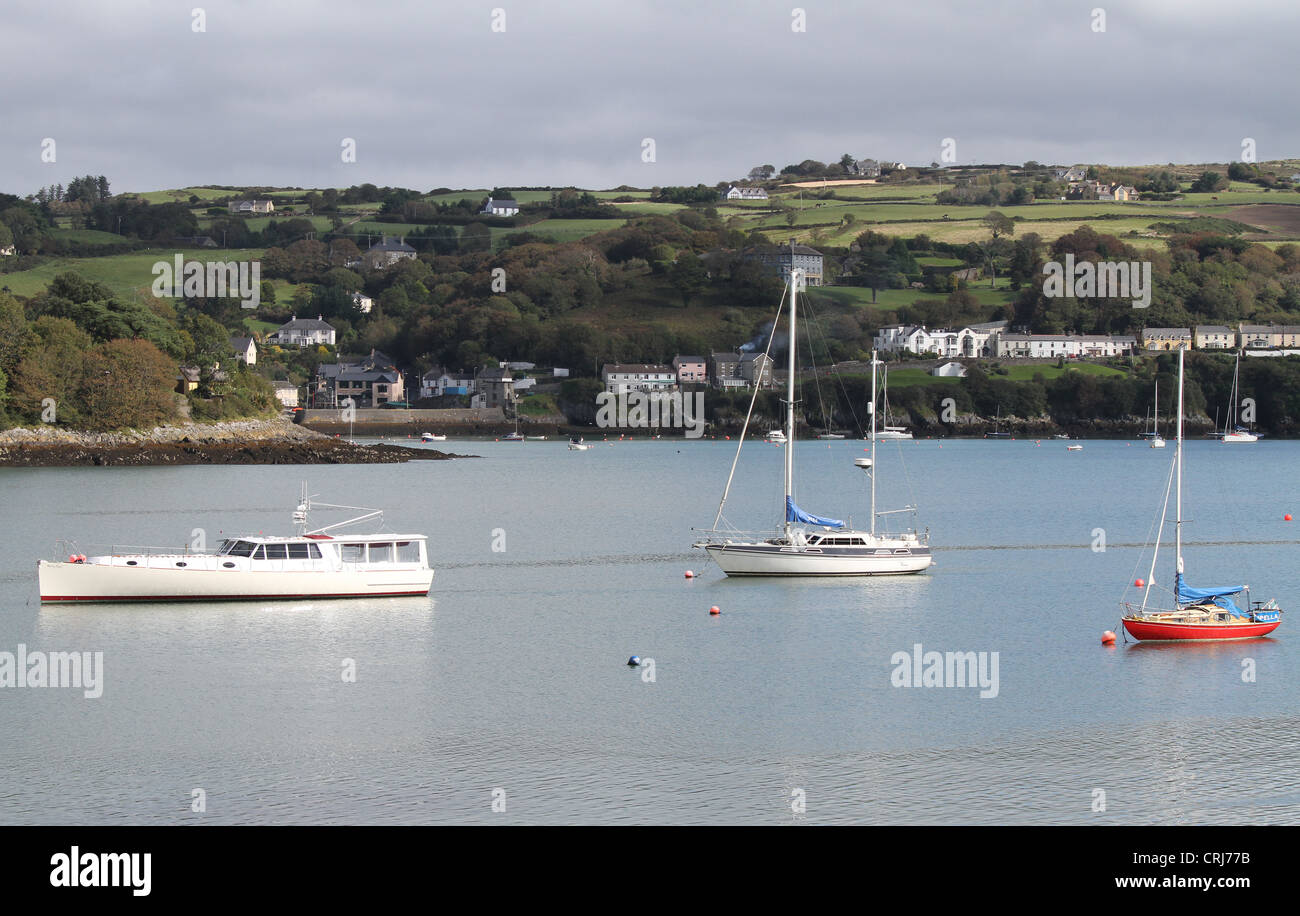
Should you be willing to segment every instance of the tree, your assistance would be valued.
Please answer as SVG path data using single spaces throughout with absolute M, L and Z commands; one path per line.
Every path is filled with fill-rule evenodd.
M 688 307 L 692 298 L 707 285 L 707 272 L 704 265 L 694 253 L 686 252 L 679 256 L 669 273 L 670 281 L 681 297 L 684 308 Z
M 175 413 L 174 391 L 176 364 L 146 340 L 116 339 L 102 344 L 86 354 L 84 371 L 80 387 L 80 401 L 84 406 L 87 425 L 93 429 L 150 428 L 171 419 Z
M 1190 188 L 1190 192 L 1203 193 L 1212 193 L 1222 190 L 1228 186 L 1229 182 L 1222 174 L 1212 171 L 1204 171 L 1193 183 Z
M 468 224 L 463 228 L 460 239 L 462 252 L 485 252 L 491 250 L 491 230 L 480 222 L 473 222 Z

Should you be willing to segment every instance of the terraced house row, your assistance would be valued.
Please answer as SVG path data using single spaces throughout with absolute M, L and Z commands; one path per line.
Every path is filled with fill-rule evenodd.
M 1140 350 L 1153 351 L 1184 349 L 1241 349 L 1249 355 L 1279 355 L 1300 354 L 1300 326 L 1258 325 L 1241 324 L 1236 330 L 1227 326 L 1199 326 L 1188 328 L 1147 327 L 1135 335 L 1085 334 L 1036 334 L 1008 329 L 1008 322 L 1002 321 L 965 326 L 954 329 L 928 329 L 923 325 L 894 325 L 880 329 L 875 338 L 875 346 L 881 353 L 932 355 L 942 358 L 1096 358 L 1133 355 Z

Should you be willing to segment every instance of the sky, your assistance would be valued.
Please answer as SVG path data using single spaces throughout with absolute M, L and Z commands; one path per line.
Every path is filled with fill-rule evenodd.
M 86 173 L 107 176 L 115 193 L 201 185 L 343 187 L 367 182 L 418 189 L 696 184 L 743 178 L 755 165 L 870 157 L 923 165 L 944 160 L 945 141 L 956 163 L 1144 164 L 1239 160 L 1248 137 L 1259 160 L 1300 157 L 1300 125 L 1295 106 L 1300 5 L 1294 0 L 894 0 L 751 0 L 747 2 L 660 0 L 427 0 L 423 2 L 55 1 L 5 8 L 0 28 L 0 192 L 23 195 Z M 347 140 L 355 144 L 355 161 L 343 161 Z

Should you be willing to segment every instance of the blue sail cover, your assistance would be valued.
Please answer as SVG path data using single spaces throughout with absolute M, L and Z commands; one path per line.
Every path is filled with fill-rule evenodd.
M 787 496 L 786 501 L 786 520 L 790 522 L 796 522 L 832 528 L 845 528 L 845 523 L 840 520 L 819 517 L 805 512 L 796 505 L 791 497 Z
M 1188 604 L 1207 599 L 1212 599 L 1214 604 L 1239 616 L 1249 616 L 1231 600 L 1231 596 L 1244 591 L 1245 586 L 1210 588 L 1195 588 L 1186 584 L 1184 577 L 1180 574 L 1176 574 L 1176 591 L 1179 604 Z

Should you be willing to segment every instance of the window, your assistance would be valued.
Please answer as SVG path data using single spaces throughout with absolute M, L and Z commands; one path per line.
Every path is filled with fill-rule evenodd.
M 252 555 L 255 545 L 246 541 L 238 541 L 234 542 L 228 542 L 230 546 L 226 553 L 231 556 L 244 557 L 248 557 Z
M 289 559 L 307 559 L 309 556 L 309 545 L 306 543 L 291 543 L 287 545 Z
M 287 545 L 282 543 L 276 544 L 268 544 L 264 547 L 266 559 L 275 560 L 283 560 L 288 558 L 288 552 Z
M 359 563 L 364 561 L 365 557 L 365 545 L 358 543 L 345 543 L 340 545 L 340 556 L 344 563 Z
M 369 544 L 369 563 L 392 563 L 394 558 L 393 549 L 394 545 L 390 543 Z
M 258 560 L 262 560 L 266 559 L 264 548 L 260 545 L 257 545 L 252 554 L 252 559 Z
M 405 542 L 397 542 L 397 561 L 400 563 L 418 563 L 420 559 L 420 554 L 419 543 L 414 541 L 407 541 Z

